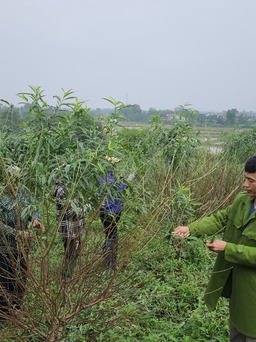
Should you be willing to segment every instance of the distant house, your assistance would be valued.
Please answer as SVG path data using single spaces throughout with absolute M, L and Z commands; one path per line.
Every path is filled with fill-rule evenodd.
M 171 120 L 177 115 L 174 113 L 168 113 L 170 114 L 166 114 L 165 120 Z
M 218 113 L 216 114 L 217 118 L 220 118 L 225 119 L 226 117 L 226 112 L 220 112 L 222 113 Z

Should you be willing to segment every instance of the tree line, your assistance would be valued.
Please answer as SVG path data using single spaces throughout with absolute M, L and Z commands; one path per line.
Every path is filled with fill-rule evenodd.
M 150 108 L 147 110 L 142 110 L 139 105 L 135 104 L 136 105 L 129 105 L 123 106 L 122 110 L 119 113 L 121 122 L 126 122 L 149 123 L 153 116 L 157 116 L 164 124 L 172 124 L 173 119 L 182 116 L 184 120 L 184 117 L 188 116 L 193 124 L 199 127 L 203 127 L 207 125 L 215 127 L 234 127 L 249 128 L 255 125 L 256 121 L 256 112 L 250 111 L 244 111 L 240 112 L 235 108 L 228 109 L 227 111 L 223 111 L 219 113 L 213 112 L 202 112 L 192 109 L 186 105 L 178 107 L 174 109 L 162 109 Z M 3 129 L 4 126 L 13 130 L 17 130 L 22 123 L 29 121 L 30 104 L 25 104 L 19 107 L 11 105 L 0 104 L 0 124 Z M 112 112 L 112 108 L 98 108 L 94 109 L 90 109 L 89 115 L 93 118 L 104 116 L 110 116 Z M 49 117 L 54 112 L 54 108 L 49 108 L 48 111 Z

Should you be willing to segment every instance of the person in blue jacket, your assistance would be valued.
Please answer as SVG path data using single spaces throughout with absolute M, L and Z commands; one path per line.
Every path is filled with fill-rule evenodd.
M 100 178 L 100 190 L 99 192 L 102 198 L 100 209 L 100 218 L 102 222 L 105 232 L 105 240 L 103 245 L 103 249 L 104 263 L 107 268 L 112 271 L 116 270 L 117 249 L 118 245 L 118 241 L 117 226 L 120 219 L 123 207 L 122 192 L 127 188 L 127 184 L 122 181 L 117 181 L 112 171 L 108 171 L 103 178 Z

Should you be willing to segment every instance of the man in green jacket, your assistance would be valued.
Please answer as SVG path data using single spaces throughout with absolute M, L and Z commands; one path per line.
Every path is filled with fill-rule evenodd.
M 213 272 L 210 279 L 205 295 L 205 300 L 206 304 L 210 310 L 215 310 L 218 300 L 221 296 L 230 298 L 230 341 L 235 342 L 247 342 L 256 341 L 256 209 L 256 155 L 246 160 L 244 171 L 245 180 L 243 184 L 245 191 L 238 194 L 232 204 L 228 207 L 208 217 L 205 217 L 186 226 L 179 226 L 174 229 L 173 234 L 177 234 L 182 238 L 191 235 L 199 237 L 205 234 L 209 236 L 213 236 L 223 232 L 223 240 L 207 241 L 206 246 L 212 251 L 218 253 Z

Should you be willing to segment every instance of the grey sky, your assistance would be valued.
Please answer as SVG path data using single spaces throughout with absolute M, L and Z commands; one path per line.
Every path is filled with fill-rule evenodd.
M 16 104 L 20 101 L 16 94 L 21 91 L 26 92 L 29 85 L 43 87 L 47 100 L 51 101 L 52 95 L 61 95 L 61 88 L 74 90 L 79 99 L 88 101 L 87 105 L 92 108 L 110 106 L 101 98 L 110 97 L 128 103 L 138 103 L 143 110 L 152 107 L 163 109 L 172 109 L 187 102 L 191 103 L 193 108 L 200 110 L 226 110 L 234 107 L 240 110 L 256 110 L 255 82 L 256 78 L 256 31 L 255 26 L 256 0 L 71 0 L 2 0 L 0 25 L 1 43 L 0 66 L 0 97 Z

